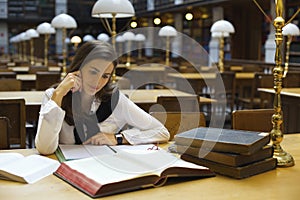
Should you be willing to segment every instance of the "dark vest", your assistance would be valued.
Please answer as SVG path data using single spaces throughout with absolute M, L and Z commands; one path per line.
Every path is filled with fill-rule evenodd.
M 101 131 L 99 128 L 98 123 L 105 121 L 112 113 L 118 103 L 119 99 L 119 90 L 116 90 L 108 101 L 102 102 L 101 103 L 95 114 L 93 114 L 89 115 L 81 113 L 77 110 L 81 107 L 80 100 L 80 94 L 73 94 L 73 103 L 72 101 L 73 110 L 78 113 L 74 115 L 74 121 L 75 125 L 74 129 L 75 143 L 78 144 L 82 144 L 82 142 L 96 134 L 100 132 Z M 83 126 L 85 125 L 87 129 L 87 133 L 84 133 L 84 130 Z

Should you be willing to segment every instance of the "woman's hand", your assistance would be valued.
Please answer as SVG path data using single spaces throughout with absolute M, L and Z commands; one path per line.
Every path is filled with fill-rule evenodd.
M 82 81 L 80 71 L 74 71 L 76 72 L 68 73 L 66 76 L 59 85 L 58 85 L 53 94 L 52 99 L 54 101 L 60 106 L 61 106 L 61 102 L 63 97 L 71 90 L 73 93 L 77 91 L 81 91 L 82 83 Z
M 99 133 L 91 137 L 87 140 L 84 142 L 82 143 L 85 144 L 102 145 L 117 145 L 117 142 L 114 134 L 108 133 Z

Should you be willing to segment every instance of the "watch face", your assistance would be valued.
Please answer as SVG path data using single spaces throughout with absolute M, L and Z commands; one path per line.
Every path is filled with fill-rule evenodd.
M 118 146 L 120 143 L 121 145 L 123 141 L 123 137 L 122 134 L 117 134 L 115 135 L 117 142 Z

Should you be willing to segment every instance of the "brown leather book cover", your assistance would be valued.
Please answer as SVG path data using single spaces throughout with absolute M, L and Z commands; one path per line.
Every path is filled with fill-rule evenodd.
M 183 154 L 185 154 L 215 162 L 226 165 L 232 166 L 234 167 L 241 166 L 269 158 L 273 156 L 273 149 L 271 145 L 267 145 L 265 146 L 261 149 L 254 153 L 250 155 L 246 155 L 230 153 L 219 152 L 200 150 L 200 148 L 198 148 L 187 146 L 179 145 L 175 145 L 171 148 L 174 149 L 176 153 Z
M 261 149 L 270 142 L 270 133 L 239 130 L 226 129 L 205 127 L 200 127 L 175 135 L 175 145 L 182 145 L 205 149 L 208 151 L 222 152 L 249 155 Z
M 276 168 L 277 160 L 278 159 L 273 158 L 269 158 L 256 162 L 246 165 L 239 167 L 234 167 L 210 161 L 196 157 L 185 154 L 181 155 L 181 157 L 183 160 L 207 167 L 217 174 L 223 175 L 234 178 L 239 179 L 241 179 L 249 177 L 269 171 Z

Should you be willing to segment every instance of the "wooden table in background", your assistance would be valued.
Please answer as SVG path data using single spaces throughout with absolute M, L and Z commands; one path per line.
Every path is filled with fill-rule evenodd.
M 161 199 L 165 200 L 194 199 L 224 200 L 235 199 L 251 200 L 256 199 L 265 199 L 280 200 L 284 199 L 293 200 L 298 200 L 300 193 L 299 187 L 300 167 L 300 134 L 290 134 L 285 136 L 281 144 L 284 149 L 292 155 L 295 161 L 296 165 L 288 168 L 279 168 L 257 175 L 244 179 L 238 180 L 219 175 L 215 177 L 199 179 L 180 178 L 169 179 L 165 185 L 161 187 L 144 189 L 100 198 L 107 200 L 112 200 L 116 199 L 121 200 L 137 199 L 142 200 L 154 200 Z M 62 180 L 53 175 L 51 175 L 33 184 L 26 184 L 10 181 L 0 180 L 0 195 L 1 199 L 9 199 L 13 200 L 17 199 L 28 200 L 51 200 L 55 199 L 72 200 L 83 200 L 91 198 Z M 26 155 L 37 154 L 36 148 L 19 150 L 8 151 L 9 152 L 18 152 Z M 56 159 L 55 154 L 48 157 Z M 6 151 L 0 151 L 2 153 Z
M 284 133 L 289 133 L 300 132 L 300 88 L 282 88 L 281 95 L 281 103 L 283 114 L 283 123 Z M 258 88 L 258 91 L 264 94 L 265 98 L 267 98 L 267 100 L 273 104 L 274 96 L 275 92 L 273 88 Z

